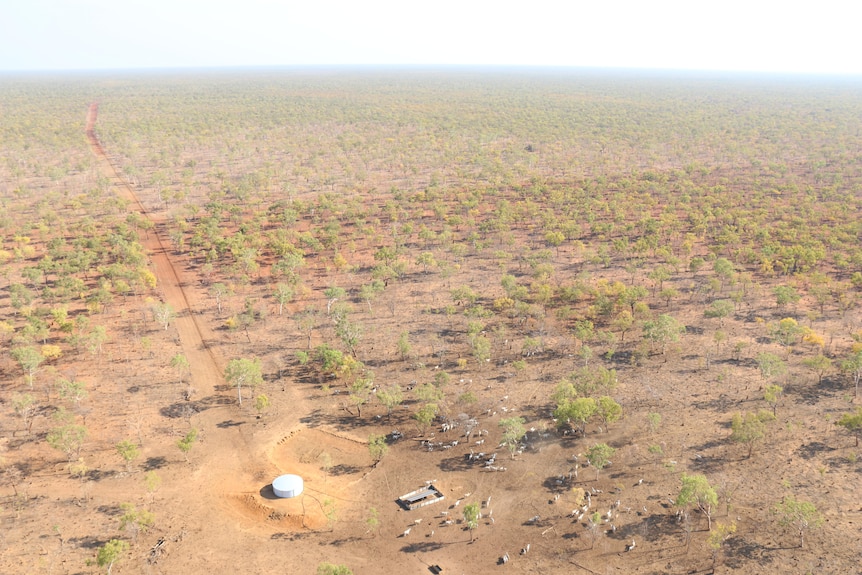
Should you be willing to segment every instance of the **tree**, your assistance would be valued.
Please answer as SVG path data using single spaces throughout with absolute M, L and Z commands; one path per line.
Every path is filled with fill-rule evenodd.
M 387 454 L 389 448 L 383 435 L 375 434 L 370 434 L 368 440 L 368 445 L 369 453 L 376 464 Z
M 766 386 L 764 393 L 764 400 L 772 407 L 773 417 L 777 416 L 776 415 L 777 406 L 783 393 L 784 389 L 783 387 L 775 384 L 771 384 Z
M 470 533 L 471 539 L 471 543 L 474 539 L 474 530 L 479 526 L 480 506 L 478 502 L 474 502 L 465 506 L 463 511 L 463 515 L 466 526 Z
M 153 513 L 143 509 L 139 510 L 131 503 L 124 503 L 120 505 L 123 513 L 120 517 L 120 529 L 124 530 L 128 529 L 132 534 L 133 540 L 136 540 L 139 533 L 145 533 L 148 529 L 154 525 L 155 518 Z
M 514 455 L 518 448 L 520 442 L 526 433 L 524 426 L 525 420 L 521 417 L 513 417 L 509 418 L 504 418 L 499 421 L 499 425 L 503 430 L 503 434 L 500 442 L 507 447 L 510 451 L 511 456 L 514 460 Z
M 709 483 L 705 476 L 700 474 L 688 475 L 684 473 L 681 478 L 682 486 L 675 503 L 678 506 L 683 508 L 694 507 L 698 508 L 708 518 L 708 530 L 712 529 L 711 522 L 712 508 L 717 505 L 718 500 L 717 495 L 714 489 Z
M 368 527 L 366 532 L 370 532 L 378 529 L 380 524 L 378 511 L 373 506 L 369 510 L 369 515 L 365 522 Z
M 176 316 L 173 307 L 167 303 L 156 303 L 151 308 L 155 321 L 163 326 L 164 330 L 167 330 L 170 324 Z
M 707 540 L 708 547 L 712 550 L 713 556 L 713 564 L 712 568 L 714 573 L 720 552 L 726 541 L 736 532 L 737 528 L 735 521 L 729 524 L 717 523 L 716 527 L 710 534 Z
M 860 380 L 862 380 L 862 350 L 858 350 L 853 353 L 841 363 L 841 369 L 846 373 L 851 374 L 853 378 L 855 391 L 854 395 L 858 398 Z
M 419 426 L 421 432 L 424 433 L 433 421 L 437 414 L 438 410 L 438 405 L 434 403 L 427 403 L 420 408 L 414 416 Z
M 680 335 L 685 332 L 685 326 L 677 320 L 668 314 L 661 314 L 654 320 L 644 322 L 643 331 L 643 337 L 649 341 L 659 345 L 661 350 L 662 355 L 665 355 L 667 344 L 679 341 Z
M 597 481 L 601 470 L 610 463 L 610 458 L 615 454 L 616 450 L 605 443 L 598 443 L 589 448 L 587 455 L 587 459 L 596 470 L 596 479 Z
M 396 345 L 399 355 L 403 361 L 408 358 L 411 351 L 411 346 L 409 340 L 409 332 L 405 331 L 400 334 Z
M 12 404 L 15 414 L 22 418 L 23 423 L 28 435 L 30 434 L 34 416 L 38 410 L 38 406 L 32 395 L 28 394 L 20 394 L 16 393 L 12 398 Z
M 774 417 L 767 412 L 763 411 L 758 413 L 748 412 L 744 416 L 738 413 L 734 414 L 731 424 L 732 433 L 730 437 L 731 441 L 748 445 L 748 449 L 747 458 L 750 458 L 755 444 L 764 438 L 766 431 L 766 422 L 771 421 Z
M 607 432 L 609 424 L 618 421 L 622 415 L 622 407 L 612 398 L 608 396 L 601 396 L 596 403 L 596 412 L 604 424 Z
M 818 378 L 818 384 L 821 384 L 824 376 L 828 372 L 832 366 L 832 360 L 821 353 L 816 354 L 818 355 L 812 357 L 803 359 L 802 363 L 817 374 Z
M 786 372 L 787 367 L 783 360 L 778 356 L 769 352 L 765 352 L 758 355 L 756 359 L 761 375 L 762 379 L 768 379 L 774 376 L 781 375 Z
M 290 302 L 295 294 L 293 290 L 289 285 L 282 283 L 278 283 L 273 292 L 273 296 L 279 306 L 279 316 L 282 316 L 284 305 Z
M 558 405 L 554 412 L 554 418 L 557 419 L 559 426 L 568 424 L 585 435 L 585 426 L 597 411 L 597 405 L 595 399 L 588 397 L 580 397 L 582 398 L 564 399 Z
M 266 394 L 260 394 L 255 397 L 254 407 L 258 414 L 258 418 L 260 418 L 263 412 L 267 410 L 271 405 L 271 401 Z
M 732 314 L 734 310 L 734 304 L 729 300 L 717 300 L 712 302 L 711 306 L 704 312 L 705 317 L 712 318 L 719 318 L 719 326 L 723 327 L 725 318 L 726 318 Z
M 387 410 L 387 417 L 391 418 L 392 410 L 403 402 L 403 393 L 400 387 L 397 383 L 393 383 L 389 388 L 379 390 L 376 395 L 378 400 Z
M 107 567 L 106 574 L 111 575 L 113 565 L 121 559 L 124 554 L 128 552 L 129 548 L 128 542 L 117 539 L 112 539 L 100 548 L 97 554 L 97 564 L 101 567 Z
M 423 265 L 423 273 L 427 273 L 429 267 L 434 267 L 438 264 L 432 253 L 427 251 L 421 253 L 416 260 L 416 265 Z
M 773 292 L 776 298 L 776 302 L 779 307 L 783 307 L 789 304 L 798 302 L 800 300 L 800 296 L 793 287 L 783 285 L 781 286 L 777 286 L 773 288 Z
M 589 516 L 589 520 L 586 526 L 590 535 L 591 541 L 591 548 L 592 550 L 600 532 L 600 528 L 602 517 L 600 512 L 596 511 L 591 515 Z
M 850 433 L 855 436 L 855 446 L 859 446 L 859 439 L 862 434 L 862 407 L 859 407 L 855 413 L 844 414 L 836 423 Z
M 126 439 L 119 442 L 116 446 L 116 450 L 118 454 L 123 460 L 126 466 L 127 472 L 131 472 L 131 465 L 134 460 L 140 456 L 140 452 L 137 445 L 130 440 Z
M 256 358 L 253 359 L 241 358 L 231 360 L 225 368 L 225 380 L 236 387 L 238 391 L 238 403 L 242 406 L 242 389 L 243 385 L 253 388 L 257 385 L 263 382 L 260 359 Z
M 347 566 L 328 563 L 320 563 L 317 568 L 316 575 L 353 575 L 353 573 Z
M 176 445 L 183 455 L 187 463 L 190 463 L 189 454 L 198 439 L 198 431 L 196 428 L 192 428 L 185 436 L 178 441 Z
M 771 326 L 770 332 L 773 338 L 780 344 L 788 349 L 797 343 L 802 335 L 804 330 L 794 318 L 783 318 L 775 325 Z
M 70 423 L 53 428 L 47 435 L 46 440 L 51 447 L 65 453 L 69 462 L 78 457 L 80 450 L 87 435 L 87 429 L 83 426 Z
M 188 360 L 185 355 L 181 354 L 177 354 L 170 360 L 170 366 L 176 370 L 179 381 L 179 383 L 182 383 L 183 376 L 186 371 L 188 371 L 190 366 Z
M 83 382 L 61 378 L 58 383 L 60 396 L 64 399 L 71 400 L 75 403 L 76 406 L 87 397 L 88 393 Z
M 222 301 L 226 296 L 230 294 L 230 290 L 226 284 L 218 282 L 210 286 L 209 291 L 210 296 L 216 300 L 217 307 L 219 315 L 221 314 L 222 310 Z
M 33 377 L 38 370 L 39 366 L 43 363 L 45 359 L 34 346 L 26 346 L 13 349 L 11 352 L 13 359 L 18 362 L 28 379 L 28 383 L 31 388 L 33 387 Z
M 725 258 L 717 258 L 713 265 L 713 270 L 720 279 L 723 287 L 724 282 L 731 281 L 735 273 L 733 264 Z
M 793 495 L 788 495 L 774 508 L 774 512 L 778 515 L 779 523 L 783 526 L 790 526 L 796 529 L 800 539 L 800 547 L 804 547 L 804 535 L 807 530 L 820 527 L 823 522 L 823 517 L 817 510 L 813 503 L 797 500 Z

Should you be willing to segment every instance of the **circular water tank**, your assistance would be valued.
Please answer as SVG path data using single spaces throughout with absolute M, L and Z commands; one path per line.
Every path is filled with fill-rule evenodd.
M 286 474 L 278 477 L 272 482 L 272 486 L 275 496 L 283 498 L 290 498 L 295 497 L 301 494 L 303 490 L 303 480 L 300 476 L 292 474 Z

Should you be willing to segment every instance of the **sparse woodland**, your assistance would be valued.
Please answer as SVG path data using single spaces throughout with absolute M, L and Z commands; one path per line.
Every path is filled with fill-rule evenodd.
M 326 565 L 366 574 L 380 571 L 366 544 L 395 564 L 409 554 L 483 573 L 503 559 L 519 572 L 559 572 L 570 564 L 632 572 L 847 573 L 859 566 L 859 383 L 862 373 L 862 93 L 854 81 L 552 71 L 346 71 L 333 70 L 0 78 L 0 333 L 4 351 L 0 360 L 0 571 L 49 573 L 171 571 L 192 549 L 210 549 L 192 515 L 182 518 L 174 505 L 202 506 L 203 490 L 185 489 L 237 444 L 256 457 L 299 428 L 322 430 L 368 444 L 366 468 L 331 449 L 298 458 L 322 469 L 315 504 L 324 519 L 293 534 L 243 535 L 247 554 L 290 539 L 300 552 L 319 558 L 319 542 L 338 540 Z M 436 513 L 463 499 L 464 507 L 415 526 L 389 506 L 412 473 L 454 490 Z M 225 380 L 202 382 L 176 322 L 192 317 Z M 170 305 L 145 242 L 158 237 L 177 269 L 188 312 Z M 84 136 L 87 107 L 99 102 L 95 134 L 140 205 L 117 193 Z M 258 494 L 275 468 L 237 454 L 236 492 Z M 364 506 L 336 492 L 345 481 L 364 490 Z

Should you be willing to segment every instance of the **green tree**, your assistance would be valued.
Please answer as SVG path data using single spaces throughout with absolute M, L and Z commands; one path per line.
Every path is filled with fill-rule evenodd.
M 679 341 L 681 334 L 685 333 L 685 326 L 673 317 L 667 314 L 661 314 L 655 320 L 651 320 L 644 322 L 643 331 L 643 336 L 646 340 L 659 345 L 662 355 L 665 355 L 667 344 Z
M 390 387 L 380 390 L 375 394 L 378 400 L 387 410 L 387 417 L 391 419 L 392 410 L 403 402 L 403 393 L 400 387 L 397 383 L 393 383 Z
M 168 303 L 156 303 L 152 305 L 152 311 L 155 321 L 163 326 L 164 330 L 167 330 L 170 324 L 175 318 L 175 312 L 172 306 Z
M 590 397 L 576 397 L 571 399 L 564 399 L 558 405 L 554 412 L 554 418 L 558 421 L 558 426 L 569 425 L 574 429 L 585 435 L 585 431 L 586 425 L 589 421 L 596 413 L 598 408 L 595 399 Z
M 188 360 L 186 356 L 180 353 L 172 357 L 170 362 L 170 366 L 176 370 L 179 383 L 182 383 L 183 375 L 188 371 L 190 366 Z
M 708 523 L 708 529 L 712 530 L 711 519 L 713 507 L 717 505 L 718 500 L 716 492 L 704 475 L 698 474 L 691 475 L 683 474 L 681 477 L 682 486 L 675 503 L 678 506 L 683 508 L 696 507 L 707 517 Z
M 130 440 L 126 439 L 119 442 L 116 446 L 116 450 L 118 454 L 123 460 L 126 466 L 127 472 L 131 472 L 131 468 L 132 462 L 140 456 L 140 452 L 136 444 Z
M 273 292 L 273 296 L 279 306 L 279 316 L 283 315 L 283 307 L 292 300 L 294 293 L 293 289 L 289 285 L 282 283 L 278 283 Z
M 110 575 L 114 564 L 121 560 L 123 555 L 127 553 L 129 549 L 129 545 L 127 541 L 116 539 L 112 539 L 101 547 L 97 553 L 97 562 L 98 566 L 107 568 L 106 574 Z
M 380 524 L 378 511 L 373 506 L 369 510 L 369 515 L 365 522 L 368 528 L 366 532 L 370 532 L 374 531 L 378 529 Z
M 800 300 L 800 296 L 793 287 L 781 285 L 783 286 L 777 286 L 772 290 L 776 298 L 776 302 L 779 307 L 783 307 L 789 304 L 794 304 Z
M 783 526 L 790 526 L 795 528 L 800 538 L 800 547 L 804 547 L 804 540 L 805 532 L 811 529 L 820 527 L 823 523 L 823 517 L 817 510 L 814 504 L 809 502 L 797 500 L 794 496 L 789 495 L 784 497 L 783 501 L 775 506 L 774 511 L 778 517 L 779 523 Z
M 822 383 L 824 375 L 829 371 L 832 366 L 832 360 L 821 353 L 816 355 L 802 360 L 802 363 L 817 374 L 818 378 L 818 385 Z
M 402 360 L 406 360 L 409 356 L 411 350 L 411 346 L 409 340 L 409 332 L 405 332 L 400 333 L 397 343 L 397 349 L 400 356 Z
M 271 400 L 267 395 L 262 393 L 255 397 L 254 408 L 258 413 L 258 417 L 271 406 Z
M 719 319 L 719 325 L 723 327 L 725 318 L 726 318 L 733 314 L 734 308 L 733 302 L 729 300 L 717 300 L 712 302 L 711 306 L 704 312 L 704 315 L 709 318 L 715 318 Z
M 251 359 L 243 358 L 231 360 L 225 368 L 225 380 L 230 384 L 236 386 L 238 393 L 238 402 L 242 406 L 242 387 L 247 386 L 253 389 L 254 387 L 263 382 L 261 363 L 258 358 Z
M 208 291 L 211 297 L 215 299 L 217 304 L 218 314 L 221 315 L 222 311 L 222 303 L 225 297 L 229 295 L 231 291 L 229 287 L 223 283 L 219 282 L 211 285 Z
M 155 470 L 152 470 L 147 472 L 144 476 L 145 487 L 150 497 L 151 504 L 155 498 L 155 494 L 160 488 L 162 483 L 162 479 Z
M 853 413 L 844 414 L 836 423 L 850 433 L 855 437 L 855 446 L 859 446 L 859 439 L 862 434 L 862 406 Z
M 129 530 L 132 534 L 133 540 L 137 540 L 138 533 L 144 533 L 154 525 L 155 517 L 153 513 L 143 509 L 139 510 L 132 503 L 124 503 L 119 506 L 123 512 L 120 518 L 120 530 Z
M 611 424 L 619 420 L 622 415 L 622 406 L 609 396 L 601 396 L 596 403 L 596 413 L 604 424 L 607 432 L 610 423 Z
M 771 384 L 766 386 L 764 393 L 764 400 L 771 406 L 774 418 L 776 415 L 777 407 L 783 394 L 784 389 L 781 385 Z
M 765 437 L 766 429 L 766 422 L 770 421 L 774 418 L 770 413 L 763 411 L 758 413 L 748 412 L 744 416 L 738 413 L 734 414 L 731 424 L 732 432 L 730 438 L 734 442 L 746 444 L 748 448 L 747 458 L 750 458 L 755 444 L 760 441 Z
M 434 403 L 427 403 L 420 408 L 414 416 L 414 418 L 417 422 L 422 433 L 426 431 L 433 421 L 437 414 L 438 410 L 438 405 Z
M 771 326 L 770 333 L 773 338 L 780 344 L 788 349 L 797 343 L 800 339 L 804 330 L 794 318 L 783 318 L 775 325 Z
M 189 455 L 194 445 L 198 440 L 198 431 L 196 428 L 192 428 L 184 437 L 177 441 L 177 447 L 182 453 L 187 463 L 190 463 Z
M 769 379 L 775 376 L 781 375 L 785 373 L 787 368 L 783 360 L 778 356 L 769 352 L 765 352 L 758 355 L 756 359 L 761 375 L 762 379 Z
M 463 512 L 463 516 L 466 526 L 470 533 L 471 543 L 474 539 L 474 530 L 479 526 L 480 508 L 479 503 L 475 502 L 465 506 Z
M 84 426 L 68 423 L 54 428 L 47 433 L 46 440 L 51 447 L 64 453 L 67 457 L 69 462 L 78 457 L 80 450 L 87 435 L 87 430 Z
M 320 563 L 317 568 L 316 575 L 353 575 L 353 572 L 345 565 L 339 565 L 328 563 Z
M 862 380 L 862 349 L 852 352 L 841 364 L 841 369 L 846 373 L 850 374 L 853 378 L 855 391 L 854 395 L 858 398 L 859 392 L 860 380 Z
M 514 459 L 514 455 L 517 450 L 521 440 L 526 433 L 524 426 L 525 420 L 521 417 L 512 417 L 510 418 L 504 418 L 500 420 L 498 425 L 502 428 L 503 432 L 501 443 L 509 449 L 512 458 Z
M 59 394 L 63 399 L 70 400 L 74 402 L 76 406 L 87 397 L 88 393 L 83 382 L 70 379 L 61 378 L 58 382 Z
M 389 448 L 383 435 L 375 434 L 369 434 L 368 445 L 369 452 L 376 465 L 387 454 Z
M 27 377 L 28 383 L 31 388 L 33 387 L 33 378 L 39 367 L 43 363 L 45 359 L 34 346 L 26 346 L 15 348 L 10 352 L 13 358 L 19 365 Z
M 712 569 L 714 573 L 718 558 L 722 548 L 729 538 L 733 536 L 737 529 L 736 523 L 732 522 L 729 524 L 717 523 L 716 528 L 712 530 L 707 540 L 707 545 L 712 550 L 713 560 Z
M 596 479 L 597 481 L 601 470 L 610 463 L 610 458 L 615 454 L 616 450 L 605 443 L 598 443 L 589 448 L 586 456 L 591 465 L 596 469 Z
M 30 433 L 34 417 L 38 409 L 38 405 L 32 395 L 28 394 L 22 394 L 16 393 L 12 398 L 12 404 L 13 410 L 22 420 L 28 435 Z
M 589 516 L 589 520 L 587 526 L 588 532 L 590 536 L 591 541 L 591 545 L 590 549 L 594 548 L 595 541 L 596 541 L 600 533 L 600 529 L 602 517 L 600 512 L 596 511 L 591 515 Z

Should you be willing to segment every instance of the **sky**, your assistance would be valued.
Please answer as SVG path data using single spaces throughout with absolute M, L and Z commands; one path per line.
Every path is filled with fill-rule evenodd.
M 751 71 L 811 74 L 862 74 L 862 46 L 857 29 L 862 18 L 862 3 L 857 0 L 822 0 L 815 2 L 759 0 L 523 0 L 515 3 L 508 0 L 0 0 L 0 71 L 279 66 L 362 65 L 427 66 L 553 66 Z

